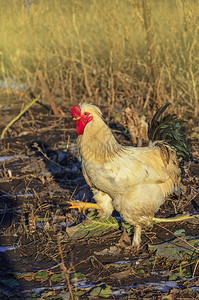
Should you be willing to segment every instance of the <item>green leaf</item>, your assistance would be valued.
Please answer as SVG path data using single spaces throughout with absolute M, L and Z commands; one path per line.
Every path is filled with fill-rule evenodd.
M 40 296 L 40 292 L 35 292 L 37 293 L 33 293 L 32 296 L 34 299 L 37 298 L 41 297 Z M 32 299 L 33 298 L 28 298 L 28 300 Z
M 174 233 L 175 235 L 179 236 L 183 237 L 181 236 L 185 236 L 185 229 L 178 229 L 180 230 L 176 230 Z
M 136 273 L 139 274 L 145 274 L 145 271 L 142 269 L 138 270 L 136 270 Z
M 11 288 L 15 288 L 19 286 L 19 282 L 15 279 L 4 279 L 6 280 L 1 280 L 1 283 L 3 283 L 7 286 Z
M 100 287 L 96 287 L 93 289 L 92 290 L 90 293 L 91 296 L 98 296 L 100 293 L 102 288 Z
M 162 298 L 160 299 L 165 300 L 172 300 L 173 298 L 173 294 L 169 294 L 171 295 L 162 296 Z
M 126 222 L 122 219 L 121 220 L 121 227 L 126 229 L 127 233 L 133 233 L 134 231 L 134 226 L 133 226 Z
M 71 297 L 69 292 L 63 291 L 57 295 L 57 299 L 67 300 L 71 300 Z M 52 299 L 56 298 L 54 297 L 55 298 L 50 298 Z
M 72 278 L 75 279 L 73 278 L 80 279 L 84 279 L 85 278 L 85 274 L 84 276 L 81 272 L 78 272 L 74 274 Z
M 176 272 L 172 273 L 174 274 L 169 275 L 169 280 L 171 281 L 175 280 L 173 281 L 180 280 L 186 280 L 192 277 L 192 276 L 190 272 L 187 272 L 185 268 L 181 270 L 181 267 L 180 270 Z
M 80 290 L 76 292 L 75 295 L 77 296 L 81 296 L 85 294 L 85 291 Z
M 105 289 L 102 289 L 99 295 L 100 296 L 106 298 L 108 298 L 111 294 L 111 289 L 109 285 L 107 285 Z
M 78 238 L 88 237 L 99 236 L 103 235 L 111 231 L 118 230 L 119 228 L 119 224 L 116 218 L 112 217 L 112 216 L 105 220 L 97 217 L 95 215 L 95 217 L 88 215 L 86 219 L 81 223 L 75 226 L 70 227 L 66 229 L 67 232 L 69 236 L 70 237 L 75 239 Z
M 93 289 L 92 290 L 90 293 L 91 296 L 99 296 L 105 298 L 106 298 L 110 297 L 111 293 L 111 288 L 108 284 L 107 286 L 104 287 L 106 288 L 102 288 L 101 286 L 96 287 Z
M 27 300 L 34 300 L 40 298 L 40 293 L 34 293 L 30 296 L 32 297 L 28 297 Z
M 55 282 L 59 282 L 63 280 L 65 277 L 63 273 L 55 273 L 57 274 L 53 274 L 50 279 L 51 279 L 51 281 Z
M 22 273 L 19 273 L 15 274 L 15 277 L 18 279 L 22 278 L 29 281 L 33 279 L 34 279 L 35 274 L 33 273 L 35 272 L 26 272 Z
M 47 271 L 40 271 L 35 274 L 35 278 L 38 278 L 45 279 L 49 276 L 48 275 Z
M 49 297 L 55 294 L 55 292 L 53 291 L 46 291 L 42 293 L 42 298 L 43 298 L 46 297 L 44 298 Z

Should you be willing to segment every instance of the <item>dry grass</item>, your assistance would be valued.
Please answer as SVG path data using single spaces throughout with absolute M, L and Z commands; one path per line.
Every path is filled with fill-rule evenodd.
M 78 1 L 35 0 L 32 4 L 30 13 L 22 1 L 10 0 L 2 2 L 0 16 L 0 29 L 1 33 L 0 46 L 0 57 L 1 77 L 4 79 L 8 77 L 15 78 L 19 81 L 27 82 L 34 92 L 40 93 L 41 89 L 37 76 L 37 71 L 41 70 L 54 97 L 60 97 L 67 102 L 77 103 L 82 99 L 89 99 L 97 104 L 108 104 L 110 108 L 133 103 L 143 109 L 147 109 L 149 104 L 158 103 L 159 105 L 168 100 L 174 104 L 177 110 L 198 114 L 198 83 L 199 79 L 198 64 L 198 55 L 199 51 L 198 34 L 199 28 L 198 17 L 199 5 L 198 1 L 187 0 L 165 1 L 158 2 L 154 0 L 146 1 L 150 4 L 151 14 L 150 18 L 151 24 L 150 30 L 152 37 L 152 44 L 148 45 L 143 9 L 141 1 L 132 0 L 118 1 L 104 0 L 98 1 L 94 0 Z M 153 62 L 157 67 L 156 89 L 154 94 L 153 72 L 151 66 Z M 153 50 L 152 63 L 150 53 L 151 46 Z

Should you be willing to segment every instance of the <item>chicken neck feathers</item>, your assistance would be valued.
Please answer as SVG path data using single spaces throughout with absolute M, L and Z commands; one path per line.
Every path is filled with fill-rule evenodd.
M 92 115 L 94 116 L 93 120 L 85 127 L 84 134 L 78 137 L 78 145 L 80 156 L 82 156 L 85 160 L 90 161 L 94 160 L 98 163 L 104 163 L 109 160 L 116 156 L 120 155 L 123 150 L 121 145 L 117 142 L 114 136 L 109 128 L 105 123 L 101 117 L 98 112 L 92 111 Z M 91 112 L 91 110 L 88 111 Z

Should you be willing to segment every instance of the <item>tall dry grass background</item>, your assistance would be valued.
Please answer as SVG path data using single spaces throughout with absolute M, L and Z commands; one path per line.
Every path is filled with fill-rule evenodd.
M 68 103 L 77 103 L 86 99 L 97 104 L 105 103 L 110 107 L 133 104 L 145 110 L 153 103 L 159 105 L 166 101 L 170 101 L 176 108 L 196 115 L 198 114 L 199 52 L 199 1 L 195 0 L 136 0 L 83 0 L 34 0 L 29 11 L 22 0 L 8 0 L 1 2 L 0 19 L 0 79 L 12 78 L 27 83 L 36 94 L 40 93 L 41 89 L 37 74 L 38 70 L 41 70 L 54 97 L 60 98 Z M 146 4 L 149 8 L 146 16 Z M 152 74 L 154 66 L 156 75 Z M 149 17 L 149 28 L 146 22 Z M 149 32 L 151 36 L 151 42 L 149 36 Z

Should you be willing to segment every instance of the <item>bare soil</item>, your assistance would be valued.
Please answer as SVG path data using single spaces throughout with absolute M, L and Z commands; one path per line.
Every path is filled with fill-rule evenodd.
M 130 251 L 128 237 L 126 242 L 121 241 L 122 230 L 113 231 L 101 236 L 86 237 L 79 239 L 68 238 L 66 227 L 76 225 L 86 217 L 75 210 L 69 210 L 66 201 L 75 199 L 91 201 L 92 195 L 82 175 L 80 164 L 77 159 L 76 142 L 77 136 L 75 126 L 71 119 L 68 108 L 64 110 L 66 115 L 62 117 L 55 117 L 47 107 L 35 106 L 10 128 L 6 136 L 0 143 L 1 154 L 0 161 L 0 245 L 2 250 L 9 246 L 15 248 L 0 253 L 1 272 L 0 277 L 0 299 L 69 299 L 72 292 L 74 299 L 97 299 L 104 297 L 111 299 L 192 299 L 198 298 L 199 282 L 199 263 L 198 256 L 195 252 L 183 254 L 180 259 L 159 255 L 157 250 L 150 250 L 150 245 L 166 242 L 176 238 L 176 231 L 182 229 L 184 236 L 199 237 L 199 229 L 198 222 L 161 223 L 143 232 L 141 248 L 137 253 Z M 189 162 L 185 164 L 181 188 L 177 195 L 172 195 L 160 209 L 157 216 L 166 217 L 186 212 L 199 213 L 198 177 L 199 169 L 199 142 L 197 138 L 192 138 L 192 156 Z M 17 110 L 7 108 L 0 110 L 1 119 L 0 124 L 1 131 L 16 114 Z M 117 139 L 124 144 L 130 144 L 128 133 L 112 121 L 110 125 L 114 130 Z M 188 124 L 189 133 L 194 129 Z

